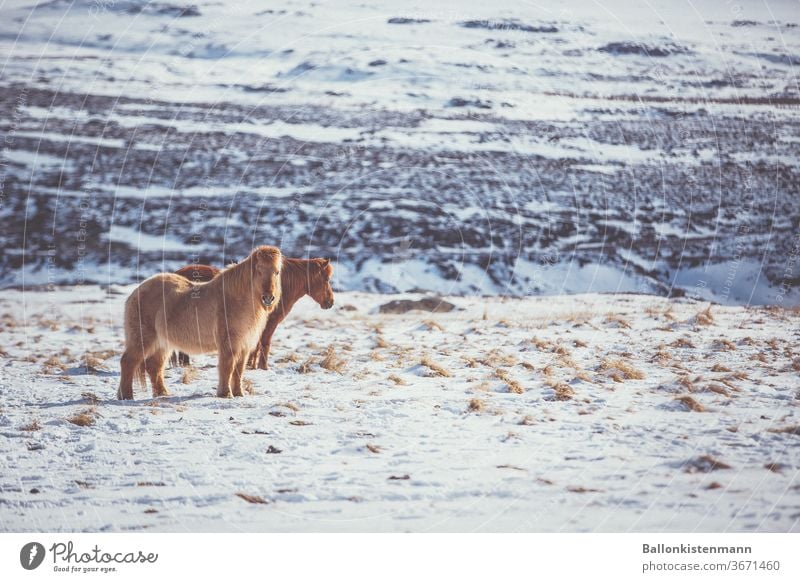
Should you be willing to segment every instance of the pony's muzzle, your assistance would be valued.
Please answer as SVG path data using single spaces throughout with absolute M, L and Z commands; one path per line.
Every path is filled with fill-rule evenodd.
M 276 298 L 272 295 L 262 295 L 261 298 L 262 305 L 265 307 L 269 307 L 274 303 L 275 299 Z
M 334 300 L 332 299 L 323 305 L 323 309 L 328 309 L 332 308 L 334 304 Z

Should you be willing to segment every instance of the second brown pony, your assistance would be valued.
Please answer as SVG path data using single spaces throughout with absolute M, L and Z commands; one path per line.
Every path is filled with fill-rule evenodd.
M 333 269 L 329 259 L 297 259 L 284 257 L 281 279 L 281 293 L 279 302 L 269 316 L 258 343 L 249 356 L 249 365 L 253 368 L 268 369 L 268 361 L 272 337 L 276 329 L 289 313 L 298 300 L 307 294 L 324 309 L 330 309 L 334 303 L 334 295 L 331 285 Z M 213 266 L 204 265 L 189 265 L 180 269 L 175 273 L 196 282 L 209 281 L 221 271 Z M 182 354 L 177 357 L 182 364 L 188 363 L 188 357 Z

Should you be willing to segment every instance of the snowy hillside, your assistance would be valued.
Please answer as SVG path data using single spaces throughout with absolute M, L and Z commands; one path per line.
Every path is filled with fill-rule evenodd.
M 0 4 L 0 130 L 3 134 L 0 263 L 3 286 L 61 283 L 128 283 L 196 259 L 218 264 L 243 256 L 257 243 L 279 244 L 287 254 L 336 257 L 344 290 L 509 295 L 596 292 L 641 292 L 690 296 L 728 304 L 800 304 L 799 90 L 800 28 L 796 2 L 659 1 L 526 3 L 513 0 L 397 4 L 386 0 L 319 2 L 144 2 L 140 0 L 8 0 Z
M 197 357 L 194 369 L 168 371 L 170 397 L 156 400 L 139 391 L 134 402 L 116 401 L 122 303 L 130 288 L 66 287 L 47 292 L 5 291 L 0 300 L 0 435 L 0 529 L 7 531 L 377 531 L 800 531 L 800 312 L 779 309 L 728 307 L 634 295 L 514 299 L 448 298 L 458 309 L 445 313 L 380 314 L 377 308 L 395 297 L 356 293 L 339 293 L 335 310 L 323 311 L 306 298 L 276 336 L 271 371 L 247 371 L 253 394 L 233 401 L 215 398 L 215 358 Z

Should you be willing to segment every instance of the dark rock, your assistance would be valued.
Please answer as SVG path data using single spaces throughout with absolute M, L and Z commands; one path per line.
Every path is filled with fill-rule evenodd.
M 389 314 L 403 314 L 415 310 L 431 312 L 449 312 L 454 310 L 457 306 L 438 297 L 427 297 L 417 300 L 394 300 L 380 306 L 378 312 Z

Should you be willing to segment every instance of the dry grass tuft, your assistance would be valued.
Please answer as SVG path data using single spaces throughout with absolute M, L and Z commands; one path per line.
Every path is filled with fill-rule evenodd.
M 710 392 L 726 396 L 730 396 L 730 392 L 724 387 L 718 384 L 708 384 L 704 389 L 704 391 Z
M 573 389 L 569 385 L 564 382 L 549 380 L 545 380 L 545 384 L 555 392 L 552 397 L 548 398 L 548 400 L 561 401 L 567 401 L 572 399 L 575 393 Z
M 687 395 L 683 395 L 676 398 L 674 400 L 684 405 L 688 411 L 699 412 L 704 412 L 706 411 L 705 407 L 691 396 Z
M 374 346 L 376 349 L 381 348 L 385 348 L 390 347 L 388 343 L 382 335 L 378 334 L 375 338 L 375 346 Z
M 729 340 L 723 338 L 719 338 L 714 341 L 713 345 L 716 350 L 721 351 L 735 351 L 737 348 L 735 344 Z
M 645 373 L 635 367 L 631 364 L 620 358 L 610 359 L 612 358 L 605 358 L 600 362 L 599 370 L 603 372 L 617 382 L 621 382 L 627 379 L 645 379 Z
M 709 455 L 702 455 L 691 459 L 684 464 L 684 472 L 689 473 L 707 473 L 718 470 L 724 470 L 731 469 L 731 466 L 714 458 Z
M 792 362 L 791 366 L 793 370 L 798 371 L 800 371 L 800 356 L 799 358 L 795 358 Z
M 24 425 L 20 426 L 19 430 L 26 432 L 34 432 L 39 430 L 42 428 L 40 423 L 38 419 L 34 419 L 34 420 Z
M 697 324 L 706 326 L 714 324 L 714 318 L 711 312 L 711 304 L 706 309 L 697 313 L 695 317 Z
M 492 368 L 502 366 L 512 366 L 516 365 L 518 361 L 516 357 L 503 352 L 497 349 L 493 349 L 484 358 L 476 360 L 479 363 Z
M 451 372 L 435 362 L 428 356 L 424 356 L 420 361 L 421 365 L 428 368 L 432 372 L 434 376 L 447 377 L 453 377 Z
M 793 426 L 788 426 L 780 428 L 769 429 L 768 432 L 772 433 L 781 434 L 790 434 L 800 436 L 800 425 L 791 425 Z
M 534 336 L 531 340 L 531 343 L 538 349 L 543 351 L 547 350 L 548 351 L 552 350 L 554 344 L 551 342 Z
M 607 314 L 605 318 L 605 322 L 610 325 L 616 326 L 620 328 L 631 329 L 631 325 L 629 320 L 617 314 Z
M 486 402 L 478 398 L 474 398 L 469 401 L 467 408 L 467 412 L 480 413 L 486 409 Z
M 67 418 L 67 421 L 77 426 L 86 427 L 94 426 L 96 420 L 97 414 L 96 408 L 90 407 Z
M 381 448 L 377 445 L 373 444 L 366 444 L 365 446 L 368 451 L 375 454 L 379 454 L 381 452 Z
M 685 338 L 678 338 L 671 343 L 670 346 L 676 348 L 695 348 L 695 346 L 689 339 Z
M 181 379 L 181 383 L 185 384 L 189 384 L 194 382 L 199 378 L 199 373 L 197 369 L 193 366 L 189 365 L 189 366 L 183 368 Z
M 68 367 L 67 364 L 63 363 L 57 355 L 53 355 L 48 358 L 42 363 L 42 372 L 48 375 L 57 373 L 62 372 Z
M 297 372 L 301 374 L 307 374 L 312 372 L 312 366 L 316 363 L 316 359 L 312 356 L 311 356 L 302 363 L 297 367 Z
M 673 360 L 670 353 L 663 349 L 659 349 L 654 355 L 654 361 L 662 366 L 667 364 Z
M 437 322 L 431 319 L 426 319 L 428 320 L 423 320 L 422 324 L 430 331 L 436 330 L 440 331 L 444 331 L 444 328 Z
M 88 404 L 93 405 L 97 405 L 101 400 L 99 396 L 93 392 L 89 391 L 86 391 L 81 393 L 82 398 L 86 400 Z
M 506 370 L 500 369 L 499 368 L 494 370 L 496 377 L 503 381 L 508 387 L 509 392 L 517 394 L 522 394 L 526 391 L 521 384 L 516 380 L 510 377 L 510 376 Z
M 395 383 L 396 385 L 400 385 L 402 386 L 409 385 L 407 381 L 401 377 L 395 374 L 388 375 L 388 379 Z
M 711 368 L 712 373 L 713 372 L 720 372 L 724 373 L 727 372 L 731 372 L 731 369 L 721 364 L 717 363 Z
M 252 495 L 242 492 L 238 492 L 234 494 L 249 503 L 254 504 L 266 504 L 269 502 L 257 495 Z
M 530 415 L 526 415 L 516 423 L 519 425 L 526 426 L 530 426 L 536 423 L 536 421 L 534 417 Z
M 585 342 L 579 339 L 575 339 L 573 342 L 574 347 L 579 348 L 583 348 L 588 346 L 589 345 Z
M 300 356 L 296 352 L 292 351 L 287 353 L 281 357 L 275 360 L 277 364 L 278 363 L 295 363 L 300 361 Z
M 246 378 L 242 378 L 241 383 L 242 390 L 244 394 L 253 395 L 255 394 L 255 388 L 253 383 L 251 379 Z
M 346 365 L 346 361 L 336 355 L 336 351 L 334 345 L 329 345 L 322 360 L 320 361 L 320 365 L 322 368 L 333 372 L 342 373 Z

